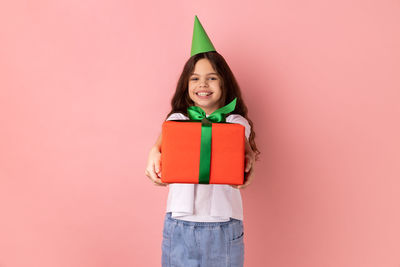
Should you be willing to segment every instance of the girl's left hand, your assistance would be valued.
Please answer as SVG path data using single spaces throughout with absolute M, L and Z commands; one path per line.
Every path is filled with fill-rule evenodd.
M 251 147 L 247 139 L 246 138 L 245 147 L 245 162 L 246 160 L 245 167 L 245 172 L 246 172 L 243 185 L 231 185 L 233 188 L 240 189 L 246 188 L 252 181 L 254 178 L 254 168 L 255 158 L 255 154 L 251 148 Z

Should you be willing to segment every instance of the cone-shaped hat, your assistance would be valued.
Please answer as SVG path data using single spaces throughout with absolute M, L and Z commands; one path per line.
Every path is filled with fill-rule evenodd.
M 196 15 L 195 17 L 192 42 L 191 52 L 191 56 L 192 56 L 199 53 L 211 51 L 216 51 L 212 43 L 204 29 Z

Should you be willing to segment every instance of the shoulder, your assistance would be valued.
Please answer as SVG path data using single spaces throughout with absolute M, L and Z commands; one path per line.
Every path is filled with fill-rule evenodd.
M 173 113 L 165 120 L 169 121 L 167 120 L 188 120 L 189 118 L 183 114 L 181 113 Z
M 226 117 L 226 121 L 229 122 L 233 123 L 237 123 L 241 124 L 246 127 L 250 127 L 250 126 L 247 119 L 242 116 L 243 115 L 237 114 L 230 114 L 230 115 Z
M 245 134 L 247 139 L 249 138 L 251 131 L 251 127 L 247 119 L 241 115 L 239 114 L 231 114 L 226 117 L 226 121 L 232 123 L 237 123 L 243 125 L 245 128 Z

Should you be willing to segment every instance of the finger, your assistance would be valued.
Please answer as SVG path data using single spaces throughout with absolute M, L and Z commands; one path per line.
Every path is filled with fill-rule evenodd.
M 160 180 L 157 176 L 157 175 L 154 170 L 154 164 L 152 164 L 152 167 L 148 169 L 147 170 L 147 175 L 151 181 L 152 180 L 154 183 L 158 180 L 156 179 Z
M 239 189 L 243 189 L 250 185 L 250 184 L 254 178 L 254 168 L 251 168 L 250 171 L 246 177 L 244 184 L 239 186 Z
M 157 176 L 161 171 L 161 166 L 160 159 L 156 160 L 154 165 L 155 171 L 156 174 L 157 172 Z
M 238 186 L 238 189 L 242 189 L 246 187 L 247 187 L 247 186 L 249 182 L 250 181 L 246 178 L 243 184 Z
M 158 172 L 159 173 L 153 172 L 152 179 L 155 184 L 165 186 L 169 184 L 167 183 L 162 182 L 160 178 L 161 178 L 161 169 L 159 169 Z M 154 167 L 158 164 L 156 162 L 153 169 L 155 169 L 158 167 Z
M 155 174 L 155 178 L 158 178 L 159 176 L 160 170 L 159 166 L 159 162 L 156 160 L 155 160 L 152 165 L 153 173 Z
M 244 187 L 242 186 L 246 184 L 248 179 L 247 180 L 248 175 L 245 175 L 244 180 L 242 185 L 231 185 L 233 188 L 238 189 L 240 189 Z
M 250 165 L 251 161 L 249 157 L 246 157 L 246 163 L 245 172 L 248 172 L 250 170 L 251 164 Z
M 158 179 L 158 178 L 154 181 L 155 185 L 162 186 L 167 186 L 168 184 L 169 183 L 164 183 L 160 180 L 162 179 Z
M 245 188 L 250 184 L 247 182 L 245 183 L 244 184 L 239 186 L 238 189 L 244 189 Z
M 161 182 L 163 181 L 155 176 L 152 177 L 150 177 L 150 180 L 156 185 L 160 185 L 165 186 L 169 184 L 167 183 Z

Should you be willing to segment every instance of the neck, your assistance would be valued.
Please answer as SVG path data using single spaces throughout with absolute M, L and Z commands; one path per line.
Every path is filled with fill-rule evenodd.
M 219 108 L 207 108 L 199 107 L 203 109 L 207 116 L 212 114 L 212 113 L 218 109 Z

